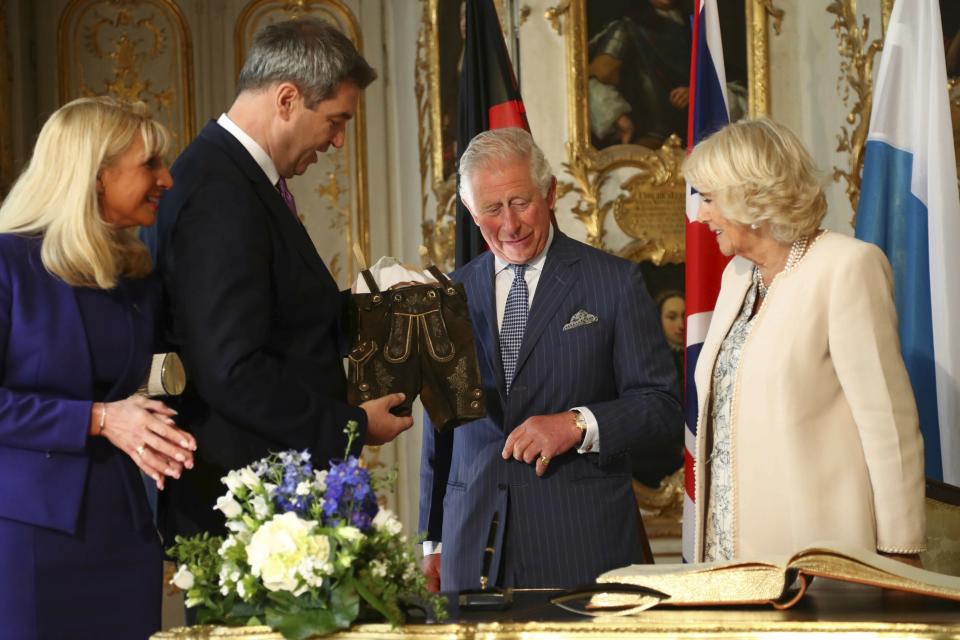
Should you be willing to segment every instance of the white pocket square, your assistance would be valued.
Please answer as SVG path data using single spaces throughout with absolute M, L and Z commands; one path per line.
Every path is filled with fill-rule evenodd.
M 583 326 L 598 322 L 598 317 L 586 311 L 581 309 L 574 314 L 568 322 L 563 327 L 563 331 L 574 329 Z

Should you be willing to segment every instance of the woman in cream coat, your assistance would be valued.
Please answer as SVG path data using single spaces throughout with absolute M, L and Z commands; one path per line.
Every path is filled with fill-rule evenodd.
M 699 403 L 695 473 L 697 521 L 696 560 L 711 561 L 793 552 L 817 541 L 837 541 L 915 562 L 925 543 L 923 446 L 910 382 L 900 352 L 889 262 L 876 246 L 819 228 L 827 205 L 811 158 L 793 133 L 768 119 L 735 122 L 696 146 L 683 168 L 685 177 L 702 194 L 698 220 L 711 226 L 722 254 L 734 256 L 723 273 L 721 289 L 695 374 Z

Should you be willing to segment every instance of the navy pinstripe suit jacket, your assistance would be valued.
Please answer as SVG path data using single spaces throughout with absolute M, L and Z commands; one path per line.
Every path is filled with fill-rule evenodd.
M 429 540 L 442 541 L 441 589 L 448 591 L 478 588 L 483 555 L 493 513 L 501 518 L 490 576 L 491 584 L 520 587 L 568 587 L 589 583 L 606 570 L 641 560 L 627 449 L 632 446 L 672 447 L 683 429 L 676 374 L 653 306 L 637 265 L 587 246 L 556 231 L 534 296 L 510 395 L 505 395 L 495 307 L 494 256 L 488 251 L 451 275 L 466 288 L 488 406 L 488 416 L 437 436 L 428 420 L 425 425 L 421 469 L 420 526 Z M 578 454 L 575 449 L 555 458 L 544 477 L 536 477 L 534 466 L 500 457 L 507 435 L 529 417 L 565 411 L 578 406 L 588 406 L 599 423 L 600 454 Z M 598 322 L 564 330 L 571 317 L 582 309 L 597 317 Z

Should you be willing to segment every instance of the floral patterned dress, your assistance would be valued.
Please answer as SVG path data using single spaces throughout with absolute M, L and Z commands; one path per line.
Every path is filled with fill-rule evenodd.
M 710 427 L 712 431 L 712 448 L 706 463 L 709 485 L 707 498 L 704 537 L 704 562 L 712 562 L 729 560 L 734 558 L 732 439 L 732 408 L 735 392 L 736 373 L 741 360 L 743 348 L 757 316 L 751 317 L 757 295 L 757 284 L 752 284 L 747 292 L 740 312 L 720 347 L 712 377 L 712 399 L 710 415 Z

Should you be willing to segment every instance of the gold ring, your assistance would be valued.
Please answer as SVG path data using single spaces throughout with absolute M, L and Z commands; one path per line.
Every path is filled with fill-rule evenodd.
M 145 450 L 145 446 L 143 445 L 139 445 L 135 450 L 138 456 L 142 458 Z
M 539 458 L 539 462 L 545 467 L 550 463 L 550 457 L 541 455 Z

